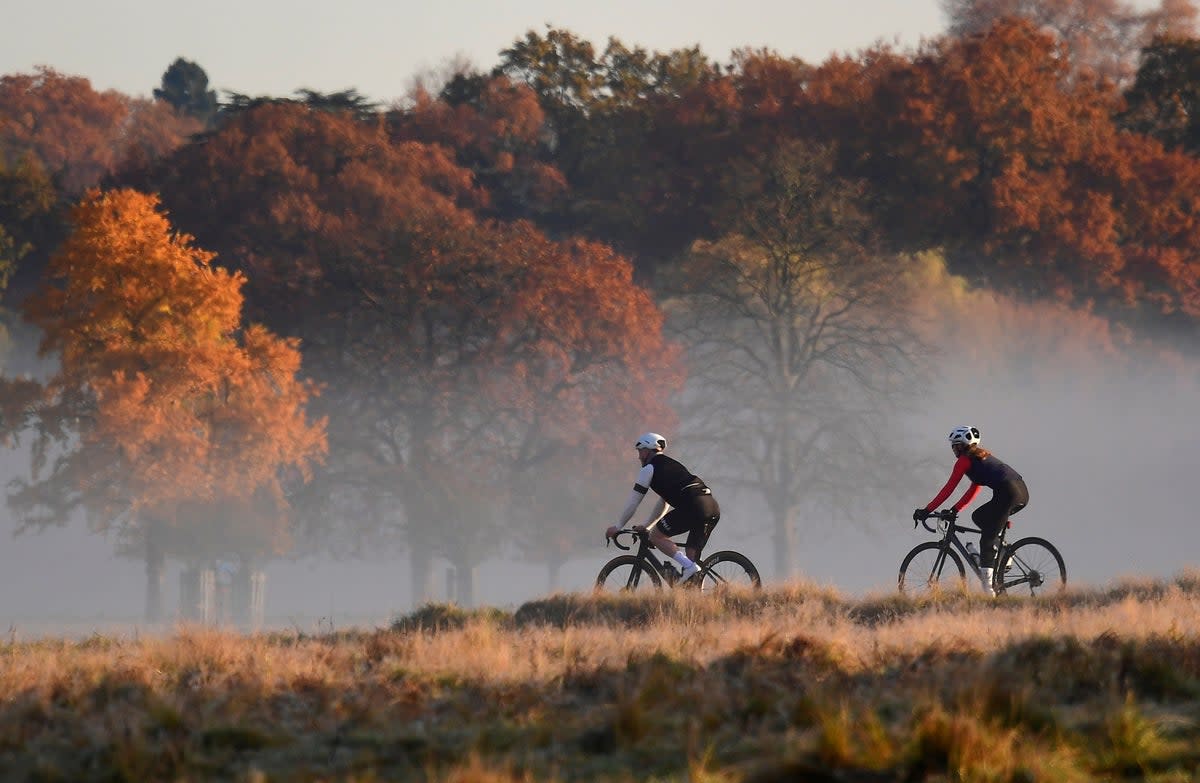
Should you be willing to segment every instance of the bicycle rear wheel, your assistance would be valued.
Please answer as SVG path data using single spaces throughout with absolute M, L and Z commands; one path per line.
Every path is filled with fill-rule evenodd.
M 930 541 L 917 546 L 908 553 L 902 562 L 899 573 L 898 586 L 901 593 L 920 597 L 943 590 L 960 588 L 965 584 L 966 572 L 959 556 L 954 550 L 948 548 L 943 551 L 941 543 Z
M 1066 570 L 1064 560 L 1055 547 L 1046 540 L 1036 537 L 1026 537 L 1005 548 L 1004 561 L 999 569 L 995 581 L 996 593 L 1008 593 L 1033 596 L 1058 592 L 1064 589 L 1066 584 Z
M 719 551 L 702 560 L 701 590 L 709 590 L 721 587 L 744 587 L 761 590 L 761 579 L 756 567 L 746 556 L 734 551 Z
M 651 591 L 661 589 L 662 583 L 658 572 L 644 560 L 632 555 L 622 555 L 614 558 L 604 565 L 598 575 L 595 587 L 596 592 L 641 591 Z

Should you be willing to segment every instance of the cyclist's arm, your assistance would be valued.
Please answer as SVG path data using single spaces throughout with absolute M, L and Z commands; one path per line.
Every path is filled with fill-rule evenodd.
M 957 513 L 970 504 L 978 492 L 980 488 L 979 484 L 972 483 L 963 495 L 951 508 Z
M 649 488 L 654 469 L 652 465 L 646 465 L 640 471 L 625 507 L 617 523 L 617 528 L 623 528 L 633 516 Z
M 951 474 L 947 482 L 932 501 L 924 507 L 926 511 L 933 511 L 948 498 L 965 474 L 966 470 L 970 467 L 970 458 L 964 455 L 958 458 L 956 461 Z

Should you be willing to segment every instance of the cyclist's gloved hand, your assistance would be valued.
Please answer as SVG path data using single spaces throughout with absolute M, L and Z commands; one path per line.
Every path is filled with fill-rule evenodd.
M 956 521 L 958 515 L 958 511 L 952 508 L 944 512 L 946 520 L 951 522 Z
M 605 534 L 606 538 L 606 545 L 608 540 L 612 539 L 616 536 L 620 529 L 620 528 L 614 525 L 608 527 Z
M 923 522 L 930 516 L 930 512 L 923 508 L 918 508 L 913 513 L 912 519 L 916 522 Z

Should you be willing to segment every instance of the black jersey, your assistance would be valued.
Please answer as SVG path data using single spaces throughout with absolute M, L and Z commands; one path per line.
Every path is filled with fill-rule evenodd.
M 975 484 L 988 487 L 993 489 L 1022 479 L 1022 476 L 1009 465 L 991 455 L 981 458 L 965 455 L 970 460 L 970 465 L 965 471 L 965 475 Z
M 664 454 L 658 453 L 646 463 L 654 468 L 649 488 L 662 497 L 666 503 L 678 509 L 690 498 L 711 494 L 706 484 L 679 462 Z

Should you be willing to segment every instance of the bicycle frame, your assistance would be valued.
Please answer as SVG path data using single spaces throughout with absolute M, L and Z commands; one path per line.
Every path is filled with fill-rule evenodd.
M 971 569 L 977 579 L 982 579 L 982 569 L 972 557 L 958 536 L 959 532 L 981 535 L 982 531 L 976 528 L 961 524 L 956 521 L 939 520 L 938 529 L 945 525 L 941 541 L 941 551 L 935 566 L 936 571 L 940 574 L 945 558 L 945 552 L 952 546 L 956 549 L 963 563 Z M 1005 538 L 1008 529 L 1006 525 L 1000 532 L 997 541 L 997 567 L 1004 560 Z
M 624 529 L 618 532 L 612 543 L 619 548 L 628 551 L 631 547 L 620 544 L 619 537 L 624 534 L 635 536 L 640 542 L 634 555 L 638 560 L 646 562 L 652 566 L 662 579 L 672 585 L 676 582 L 679 573 L 669 564 L 660 560 L 651 554 L 651 550 L 656 549 L 649 539 L 649 529 L 642 531 Z M 634 567 L 626 586 L 632 588 L 637 587 L 641 576 L 641 570 Z

